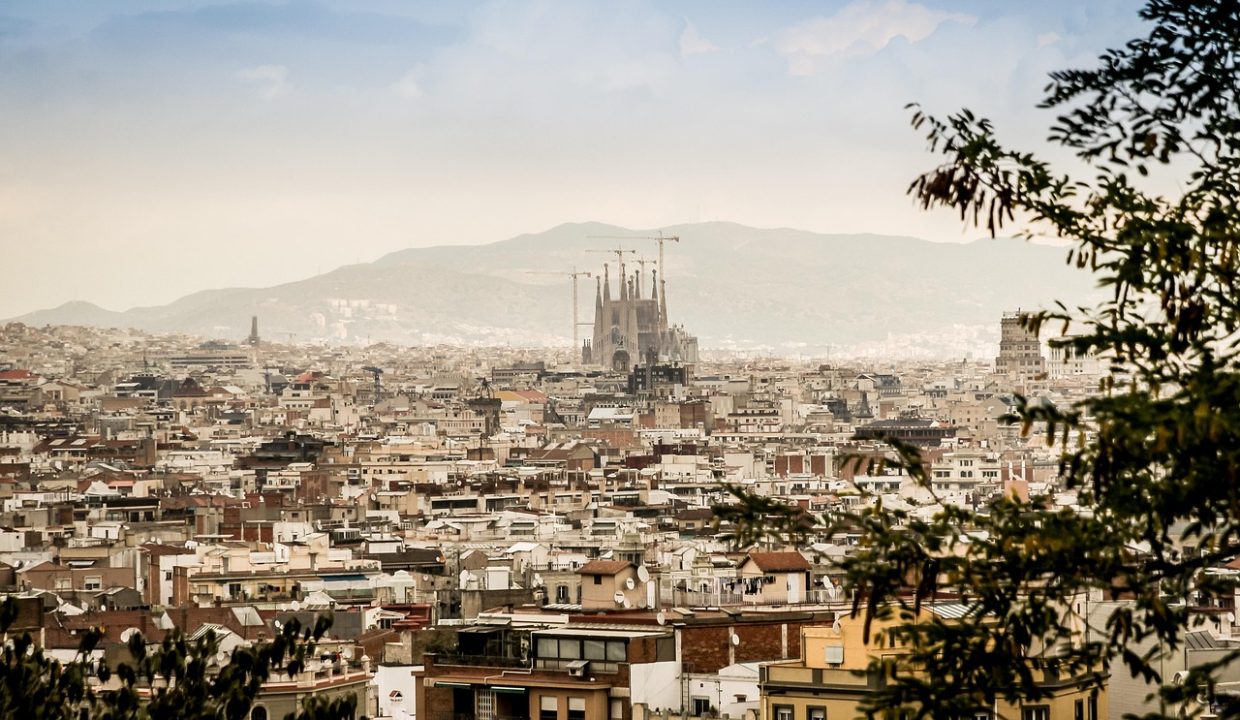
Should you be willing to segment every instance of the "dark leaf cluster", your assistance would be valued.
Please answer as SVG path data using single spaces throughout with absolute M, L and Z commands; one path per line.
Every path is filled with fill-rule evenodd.
M 41 720 L 246 720 L 264 683 L 300 673 L 314 653 L 315 645 L 330 627 L 330 617 L 320 617 L 314 627 L 303 627 L 295 618 L 288 621 L 271 641 L 235 649 L 230 655 L 221 658 L 218 637 L 211 631 L 188 636 L 177 629 L 167 634 L 161 642 L 152 646 L 139 632 L 130 633 L 121 646 L 123 660 L 111 663 L 100 652 L 108 639 L 108 628 L 94 626 L 83 633 L 77 655 L 66 663 L 49 656 L 28 632 L 9 632 L 17 615 L 16 602 L 7 598 L 0 606 L 0 631 L 5 639 L 0 675 L 0 716 Z M 329 699 L 311 697 L 300 711 L 285 720 L 343 720 L 357 716 L 356 702 L 352 697 Z
M 916 717 L 964 715 L 997 699 L 1034 701 L 1046 692 L 1048 677 L 1071 677 L 1099 687 L 1115 672 L 1144 677 L 1162 696 L 1170 714 L 1197 707 L 1185 700 L 1207 693 L 1236 652 L 1197 668 L 1179 683 L 1159 674 L 1160 658 L 1180 650 L 1193 627 L 1193 606 L 1233 594 L 1234 583 L 1211 569 L 1240 555 L 1240 378 L 1237 341 L 1240 330 L 1240 1 L 1149 0 L 1141 12 L 1150 33 L 1100 56 L 1097 67 L 1053 73 L 1042 106 L 1059 111 L 1048 139 L 1075 152 L 1085 171 L 1059 172 L 1033 154 L 1006 148 L 990 122 L 965 109 L 942 119 L 912 105 L 912 123 L 943 162 L 911 183 L 908 191 L 923 208 L 948 208 L 994 235 L 1015 225 L 1021 235 L 1070 239 L 1068 262 L 1095 276 L 1106 297 L 1096 305 L 1031 313 L 1024 321 L 1032 331 L 1055 330 L 1051 345 L 1104 359 L 1110 367 L 1095 396 L 1066 409 L 1021 399 L 1009 421 L 1044 434 L 1060 459 L 1059 488 L 1076 491 L 1080 508 L 1060 508 L 1048 498 L 1001 496 L 977 509 L 941 505 L 931 514 L 884 509 L 880 504 L 818 524 L 817 530 L 860 529 L 861 544 L 844 564 L 858 612 L 868 619 L 896 619 L 885 639 L 909 650 L 870 669 L 888 679 L 870 712 L 899 709 Z M 742 497 L 749 510 L 721 509 L 739 543 L 795 529 L 766 499 Z M 886 459 L 856 458 L 869 473 L 900 467 L 912 480 L 928 485 L 927 474 L 915 450 L 893 443 Z M 941 619 L 917 613 L 922 602 L 948 596 L 972 608 L 963 618 Z M 1149 187 L 1179 187 L 1172 197 Z

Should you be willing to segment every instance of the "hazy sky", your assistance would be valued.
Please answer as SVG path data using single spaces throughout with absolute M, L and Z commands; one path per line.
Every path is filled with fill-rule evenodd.
M 487 242 L 572 221 L 597 220 L 638 228 L 714 219 L 827 232 L 869 231 L 949 241 L 971 238 L 950 215 L 919 213 L 903 193 L 910 179 L 933 162 L 908 124 L 904 104 L 913 100 L 942 113 L 965 105 L 993 118 L 1005 140 L 1036 149 L 1050 117 L 1032 109 L 1051 69 L 1089 64 L 1099 52 L 1131 37 L 1140 29 L 1133 0 L 761 2 L 503 2 L 348 0 L 224 3 L 127 0 L 0 0 L 0 318 L 79 298 L 113 309 L 161 303 L 206 287 L 275 285 L 414 245 Z

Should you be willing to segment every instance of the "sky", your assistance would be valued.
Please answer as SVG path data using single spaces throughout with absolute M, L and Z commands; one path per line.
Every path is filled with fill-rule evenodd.
M 946 212 L 924 213 L 904 193 L 912 178 L 934 165 L 921 137 L 908 127 L 910 101 L 942 115 L 964 106 L 993 119 L 1003 141 L 1038 151 L 1052 116 L 1034 109 L 1051 70 L 1081 66 L 1142 31 L 1134 0 L 938 0 L 766 1 L 336 0 L 193 2 L 166 0 L 0 0 L 0 318 L 83 299 L 114 310 L 165 303 L 199 289 L 279 284 L 414 246 L 490 242 L 575 221 L 601 221 L 638 229 L 712 220 L 831 233 L 873 232 L 955 243 L 981 236 Z

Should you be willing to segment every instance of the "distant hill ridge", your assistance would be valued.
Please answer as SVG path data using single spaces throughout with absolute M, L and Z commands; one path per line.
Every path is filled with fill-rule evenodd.
M 681 243 L 666 245 L 669 315 L 701 338 L 704 347 L 829 347 L 880 341 L 891 336 L 933 332 L 959 325 L 997 326 L 999 314 L 1006 309 L 1046 306 L 1057 299 L 1078 303 L 1092 293 L 1090 276 L 1064 264 L 1065 249 L 1005 239 L 952 244 L 881 235 L 827 235 L 792 229 L 757 229 L 723 221 L 663 227 L 663 233 L 682 237 Z M 60 324 L 134 328 L 240 340 L 248 334 L 250 317 L 257 314 L 264 337 L 309 341 L 546 345 L 567 343 L 570 336 L 569 278 L 531 272 L 601 270 L 607 255 L 583 252 L 623 246 L 652 261 L 658 254 L 654 241 L 601 239 L 599 235 L 651 235 L 655 232 L 595 223 L 574 223 L 485 245 L 408 248 L 367 263 L 345 266 L 307 279 L 266 288 L 231 288 L 196 292 L 166 305 L 115 312 L 79 300 L 12 319 L 32 325 Z M 581 320 L 593 319 L 594 282 L 581 280 Z

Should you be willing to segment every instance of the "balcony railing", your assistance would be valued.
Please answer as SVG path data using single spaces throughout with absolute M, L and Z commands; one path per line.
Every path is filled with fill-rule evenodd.
M 529 668 L 530 660 L 516 657 L 476 655 L 448 654 L 436 656 L 436 665 L 451 666 L 522 668 Z
M 439 711 L 439 713 L 427 713 L 428 720 L 479 720 L 477 713 L 445 713 L 445 711 Z M 491 720 L 529 720 L 529 715 L 491 715 Z
M 672 596 L 673 604 L 688 607 L 710 607 L 767 604 L 795 605 L 810 604 L 828 604 L 845 601 L 849 599 L 840 593 L 833 597 L 825 590 L 815 589 L 801 592 L 798 600 L 792 601 L 777 597 L 767 597 L 760 593 L 747 593 L 674 590 Z

